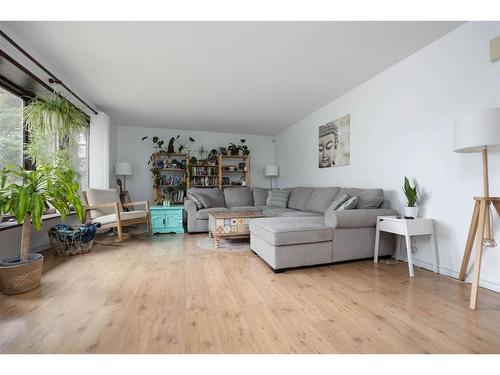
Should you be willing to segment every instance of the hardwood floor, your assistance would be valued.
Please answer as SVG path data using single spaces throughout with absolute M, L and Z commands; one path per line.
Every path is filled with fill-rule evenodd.
M 419 268 L 414 279 L 408 279 L 406 264 L 375 264 L 371 261 L 353 262 L 275 274 L 252 252 L 227 253 L 204 250 L 195 245 L 204 235 L 164 235 L 129 241 L 113 246 L 95 246 L 91 253 L 68 258 L 55 258 L 48 253 L 41 287 L 31 292 L 16 296 L 0 296 L 0 352 L 9 353 L 465 353 L 469 352 L 500 353 L 500 294 L 481 289 L 478 308 L 475 312 L 468 309 L 469 286 Z

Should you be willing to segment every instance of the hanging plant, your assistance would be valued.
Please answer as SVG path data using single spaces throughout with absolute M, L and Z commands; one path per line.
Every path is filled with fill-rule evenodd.
M 71 150 L 75 149 L 77 144 L 78 136 L 87 124 L 87 120 L 84 113 L 56 91 L 49 96 L 38 96 L 30 101 L 23 111 L 23 115 L 30 137 L 30 141 L 26 148 L 26 154 L 33 162 L 39 165 L 58 165 L 66 163 L 69 168 L 71 165 Z

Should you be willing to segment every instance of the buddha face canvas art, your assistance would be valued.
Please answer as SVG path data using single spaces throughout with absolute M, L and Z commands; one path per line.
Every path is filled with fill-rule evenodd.
M 319 168 L 324 168 L 349 165 L 350 161 L 350 116 L 349 114 L 320 126 L 319 127 Z

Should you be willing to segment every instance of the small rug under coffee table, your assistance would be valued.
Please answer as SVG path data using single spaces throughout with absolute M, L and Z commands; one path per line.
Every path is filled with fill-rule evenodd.
M 207 250 L 213 251 L 228 252 L 242 252 L 250 250 L 250 244 L 248 238 L 238 238 L 234 239 L 224 238 L 220 239 L 218 248 L 217 249 L 212 238 L 204 238 L 197 241 L 197 245 L 201 248 Z

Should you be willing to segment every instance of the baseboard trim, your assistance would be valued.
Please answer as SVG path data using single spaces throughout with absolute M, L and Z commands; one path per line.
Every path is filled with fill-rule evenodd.
M 486 280 L 480 279 L 479 286 L 500 293 L 500 284 Z M 440 274 L 454 278 L 458 280 L 459 272 L 453 270 L 449 268 L 442 266 L 438 266 Z M 431 271 L 433 270 L 432 263 L 425 260 L 421 258 L 417 258 L 413 258 L 414 265 L 423 268 L 427 269 Z M 467 275 L 465 283 L 471 283 L 471 277 Z M 400 259 L 406 262 L 406 259 Z

